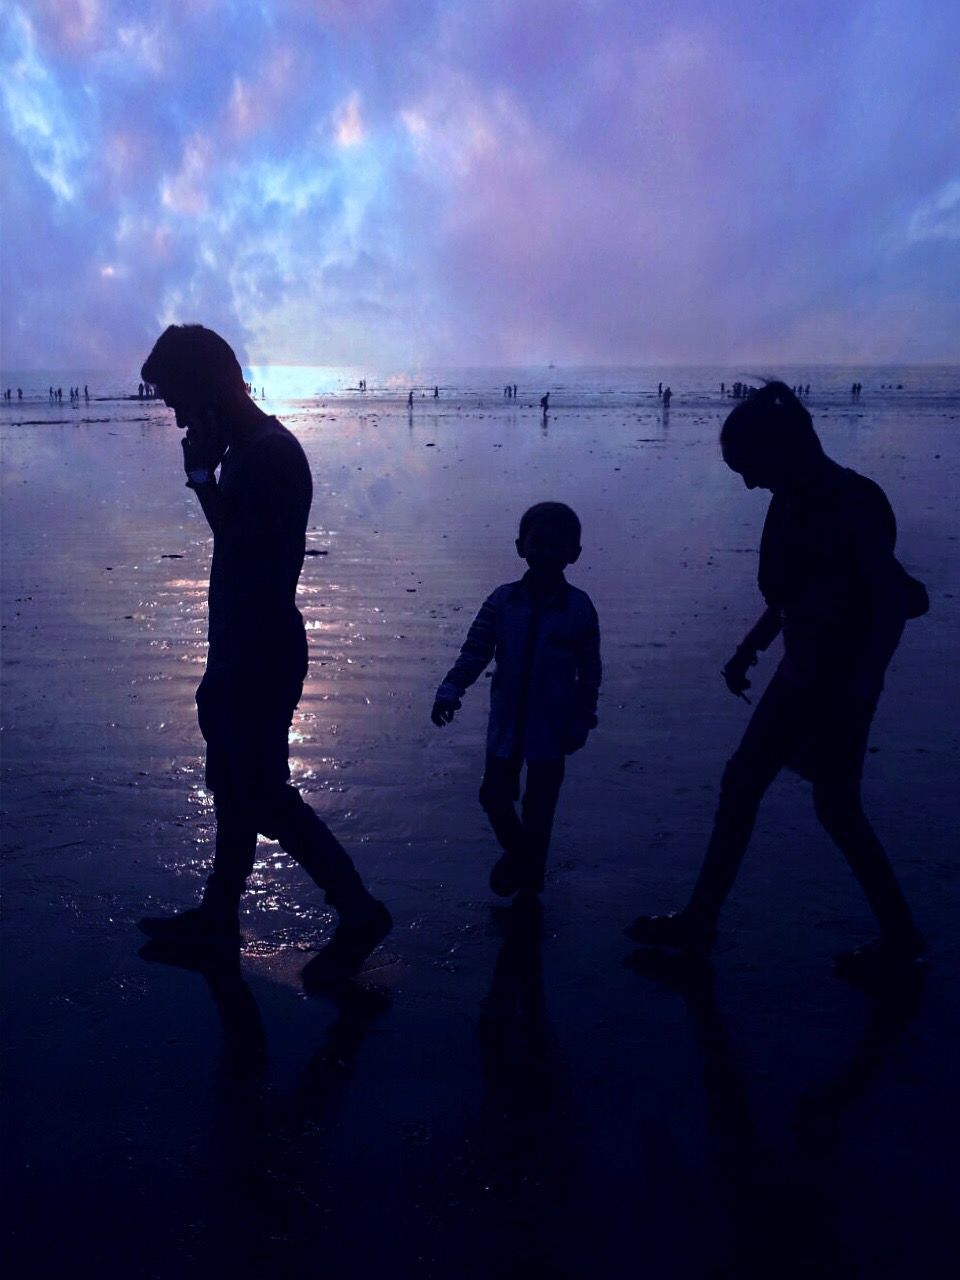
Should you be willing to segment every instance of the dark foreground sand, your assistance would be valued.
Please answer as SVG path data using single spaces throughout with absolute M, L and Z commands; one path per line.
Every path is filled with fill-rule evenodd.
M 3 536 L 6 1228 L 19 1275 L 190 1275 L 433 1276 L 551 1276 L 947 1276 L 955 1258 L 958 721 L 956 503 L 960 462 L 957 413 L 833 412 L 819 424 L 829 451 L 885 485 L 900 518 L 902 559 L 930 585 L 934 612 L 911 626 L 890 674 L 870 754 L 865 796 L 933 948 L 926 988 L 877 1005 L 830 977 L 831 953 L 871 936 L 872 923 L 847 870 L 815 823 L 805 783 L 787 776 L 771 791 L 725 921 L 712 975 L 684 986 L 631 969 L 621 929 L 636 911 L 680 902 L 699 860 L 721 770 L 749 711 L 725 692 L 717 671 L 757 610 L 755 553 L 765 500 L 722 469 L 715 447 L 721 404 L 676 407 L 666 426 L 656 410 L 571 408 L 542 429 L 535 413 L 493 405 L 431 412 L 334 404 L 287 413 L 313 464 L 316 492 L 302 594 L 313 662 L 292 745 L 295 775 L 394 912 L 397 929 L 359 982 L 334 997 L 304 997 L 297 974 L 331 926 L 322 901 L 274 845 L 265 844 L 248 901 L 242 966 L 198 974 L 144 962 L 135 918 L 193 901 L 202 883 L 212 827 L 192 698 L 202 662 L 207 532 L 179 473 L 176 436 L 160 406 L 80 426 L 5 426 Z M 544 904 L 542 935 L 516 932 L 485 886 L 495 849 L 476 801 L 487 691 L 482 680 L 453 726 L 440 733 L 427 720 L 433 691 L 486 591 L 519 572 L 511 541 L 520 510 L 545 496 L 572 501 L 585 521 L 584 556 L 570 576 L 592 594 L 602 618 L 606 671 L 599 732 L 567 769 Z

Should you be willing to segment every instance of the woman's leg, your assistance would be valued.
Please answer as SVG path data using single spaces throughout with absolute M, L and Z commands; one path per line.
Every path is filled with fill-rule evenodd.
M 819 781 L 814 784 L 814 802 L 818 818 L 846 859 L 873 910 L 883 935 L 894 940 L 913 936 L 916 932 L 909 908 L 883 847 L 866 817 L 861 804 L 859 783 Z
M 738 748 L 725 767 L 710 840 L 685 916 L 711 931 L 737 875 L 749 842 L 763 795 L 786 762 L 803 728 L 805 693 L 776 674 L 757 705 Z

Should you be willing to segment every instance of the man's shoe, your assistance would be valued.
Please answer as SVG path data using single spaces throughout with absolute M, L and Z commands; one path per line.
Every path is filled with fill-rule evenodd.
M 491 890 L 500 897 L 510 897 L 524 886 L 527 878 L 523 859 L 514 854 L 504 854 L 494 865 L 491 871 L 489 881 Z
M 834 960 L 833 969 L 834 975 L 861 986 L 882 985 L 908 979 L 927 965 L 926 942 L 918 932 L 901 936 L 891 937 L 882 936 L 852 951 L 839 955 Z
M 370 910 L 357 918 L 342 920 L 336 929 L 332 938 L 308 963 L 302 971 L 301 978 L 306 987 L 327 985 L 353 976 L 359 971 L 369 954 L 386 938 L 393 926 L 392 917 L 383 903 L 373 902 Z
M 138 928 L 151 939 L 169 943 L 190 946 L 238 946 L 242 939 L 236 913 L 215 910 L 207 906 L 202 905 L 163 917 L 146 917 L 138 920 Z
M 703 954 L 710 950 L 717 933 L 713 926 L 695 922 L 683 910 L 662 915 L 639 916 L 623 931 L 630 940 L 642 946 L 664 947 Z

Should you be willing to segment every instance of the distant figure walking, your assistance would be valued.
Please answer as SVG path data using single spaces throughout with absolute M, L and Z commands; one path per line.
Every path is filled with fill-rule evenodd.
M 17 395 L 18 401 L 22 401 L 23 395 L 22 389 L 19 386 L 17 389 Z
M 512 390 L 513 398 L 517 398 L 517 384 L 512 384 Z
M 88 385 L 84 383 L 84 398 L 86 402 L 89 402 L 90 397 L 89 392 Z
M 669 409 L 673 393 L 671 387 L 667 386 L 662 395 L 663 405 L 665 410 Z
M 433 398 L 438 400 L 439 396 L 439 389 L 438 385 L 435 385 L 433 393 Z
M 408 406 L 408 409 L 412 410 L 414 397 L 412 388 L 408 393 L 408 398 L 407 402 Z
M 549 410 L 549 400 L 550 392 L 548 391 L 540 398 L 540 405 L 543 415 L 546 416 Z
M 826 457 L 807 411 L 784 384 L 773 381 L 729 414 L 720 434 L 724 460 L 749 488 L 763 487 L 773 492 L 760 548 L 759 587 L 768 607 L 722 671 L 729 690 L 742 698 L 749 687 L 748 670 L 782 630 L 786 653 L 753 713 L 741 743 L 725 768 L 712 834 L 690 901 L 684 910 L 667 916 L 640 916 L 626 932 L 636 943 L 705 950 L 713 943 L 719 913 L 732 886 L 748 844 L 762 797 L 781 769 L 787 766 L 812 781 L 816 815 L 846 858 L 880 924 L 880 939 L 837 960 L 837 973 L 866 980 L 894 966 L 919 961 L 925 949 L 888 859 L 861 806 L 860 785 L 868 734 L 888 664 L 900 640 L 906 618 L 926 612 L 926 593 L 893 556 L 897 524 L 880 486 Z
M 451 722 L 465 693 L 494 658 L 485 770 L 479 797 L 503 852 L 489 876 L 492 891 L 501 896 L 541 892 L 554 813 L 565 769 L 564 758 L 580 749 L 597 723 L 596 704 L 602 675 L 597 614 L 587 594 L 567 583 L 563 570 L 580 557 L 581 521 L 567 505 L 544 501 L 527 510 L 521 519 L 515 548 L 529 566 L 522 579 L 499 587 L 487 598 L 470 628 L 459 657 L 438 688 L 430 718 L 439 728 Z M 524 762 L 528 768 L 520 818 L 515 809 Z
M 663 392 L 663 385 L 662 381 L 658 383 L 658 390 L 657 388 L 658 399 L 662 398 Z
M 138 396 L 140 399 L 144 398 L 144 383 L 141 381 L 138 385 Z
M 214 535 L 209 600 L 209 643 L 206 668 L 196 696 L 201 731 L 207 743 L 206 784 L 213 794 L 217 825 L 213 867 L 199 906 L 171 916 L 142 919 L 139 927 L 151 937 L 177 946 L 239 945 L 239 903 L 255 861 L 258 832 L 276 840 L 323 891 L 340 918 L 332 940 L 305 966 L 304 981 L 335 981 L 352 974 L 392 927 L 389 912 L 365 889 L 350 858 L 323 821 L 289 783 L 288 733 L 307 670 L 308 653 L 305 628 L 294 598 L 304 558 L 305 533 L 312 496 L 311 471 L 299 442 L 275 417 L 268 416 L 248 397 L 235 353 L 219 335 L 199 325 L 170 326 L 158 340 L 143 367 L 143 377 L 174 411 L 177 427 L 187 430 L 182 442 L 187 487 L 193 489 Z

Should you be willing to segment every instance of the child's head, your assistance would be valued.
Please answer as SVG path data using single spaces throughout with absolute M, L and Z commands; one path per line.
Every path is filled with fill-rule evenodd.
M 561 572 L 566 566 L 575 562 L 580 556 L 581 523 L 575 512 L 565 504 L 557 502 L 541 502 L 529 508 L 521 517 L 516 545 L 518 553 L 534 571 Z

